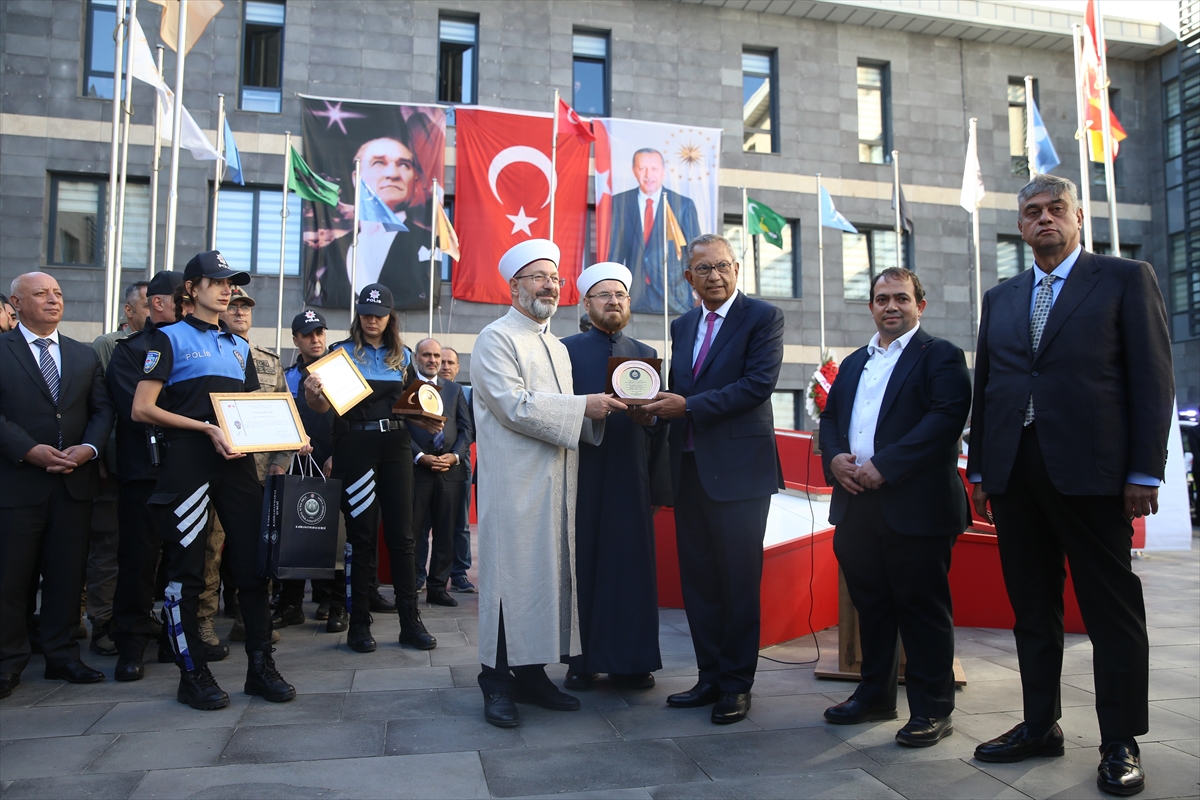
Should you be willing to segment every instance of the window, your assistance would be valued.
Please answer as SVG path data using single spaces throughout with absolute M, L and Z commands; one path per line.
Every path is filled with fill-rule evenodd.
M 281 194 L 279 190 L 223 187 L 220 193 L 216 247 L 234 267 L 258 273 L 278 274 L 282 222 L 280 214 Z M 301 215 L 301 199 L 293 193 L 288 194 L 288 237 L 284 268 L 285 275 L 300 275 Z
M 1164 110 L 1164 150 L 1167 161 L 1165 171 L 1167 188 L 1170 189 L 1181 185 L 1183 181 L 1182 166 L 1182 154 L 1183 132 L 1181 117 L 1182 110 L 1179 79 L 1173 79 L 1163 84 Z
M 803 430 L 802 425 L 797 415 L 803 408 L 803 404 L 799 398 L 800 392 L 792 390 L 793 391 L 776 391 L 772 393 L 771 398 L 774 426 L 777 428 L 797 430 Z
M 743 152 L 779 153 L 777 126 L 778 115 L 777 94 L 773 89 L 776 82 L 776 58 L 774 53 L 767 53 L 746 51 L 742 55 L 743 89 Z
M 859 149 L 859 162 L 880 164 L 891 163 L 890 148 L 890 78 L 888 65 L 859 61 L 857 68 L 857 86 Z
M 1168 295 L 1166 299 L 1171 320 L 1171 337 L 1173 341 L 1188 339 L 1200 334 L 1200 329 L 1195 326 L 1200 323 L 1200 318 L 1193 318 L 1194 311 L 1200 308 L 1200 268 L 1196 265 L 1189 265 L 1188 259 L 1186 234 L 1176 234 L 1169 238 L 1168 281 Z
M 240 110 L 280 114 L 282 97 L 281 84 L 282 75 L 285 5 L 280 2 L 269 2 L 265 0 L 246 0 L 244 8 L 243 42 Z
M 742 219 L 738 217 L 726 217 L 723 236 L 731 242 L 735 256 L 741 264 L 740 279 L 744 280 L 744 286 L 747 294 L 763 297 L 790 298 L 800 297 L 799 288 L 797 250 L 793 244 L 796 240 L 796 222 L 790 221 L 782 230 L 782 247 L 778 247 L 763 236 L 753 236 L 746 244 L 745 257 L 742 256 L 743 234 Z
M 1029 170 L 1028 156 L 1026 151 L 1027 139 L 1027 103 L 1024 79 L 1019 77 L 1009 77 L 1007 90 L 1011 172 L 1013 176 L 1027 177 Z M 1037 98 L 1035 80 L 1035 103 Z
M 439 22 L 438 102 L 470 104 L 475 103 L 477 80 L 478 32 L 478 19 L 442 17 Z
M 890 229 L 871 229 L 867 226 L 855 224 L 861 233 L 842 233 L 844 299 L 851 301 L 870 301 L 871 279 L 885 269 L 897 266 L 895 231 Z M 911 243 L 907 234 L 902 232 L 901 242 L 902 260 L 899 266 L 910 268 L 910 253 Z
M 64 265 L 102 267 L 105 258 L 104 247 L 106 232 L 107 180 L 81 176 L 52 176 L 47 263 L 54 265 Z M 148 184 L 127 180 L 122 245 L 122 268 L 145 271 L 148 262 L 149 244 L 150 193 Z
M 1137 259 L 1137 245 L 1122 244 L 1120 248 L 1120 257 L 1130 259 Z M 1094 253 L 1101 255 L 1112 255 L 1112 251 L 1111 244 L 1107 242 L 1093 242 Z
M 1034 260 L 1031 248 L 1019 237 L 1005 237 L 998 237 L 996 266 L 997 270 L 997 283 L 1004 281 L 1032 267 Z
M 596 116 L 609 116 L 609 36 L 605 33 L 576 31 L 573 36 L 573 73 L 572 106 L 579 113 Z
M 109 99 L 113 98 L 114 82 L 114 67 L 115 51 L 114 32 L 116 24 L 116 0 L 88 0 L 86 11 L 86 34 L 85 41 L 83 94 L 89 97 Z

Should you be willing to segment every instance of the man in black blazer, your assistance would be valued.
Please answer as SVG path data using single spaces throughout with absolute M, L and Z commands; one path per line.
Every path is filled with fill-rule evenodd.
M 43 582 L 39 631 L 46 663 L 45 678 L 85 684 L 103 680 L 104 675 L 83 663 L 73 635 L 78 626 L 92 501 L 100 492 L 99 452 L 107 442 L 115 418 L 99 360 L 92 348 L 58 333 L 63 311 L 63 296 L 57 281 L 51 275 L 35 272 L 19 276 L 12 283 L 11 300 L 21 319 L 17 328 L 0 335 L 0 424 L 0 518 L 0 698 L 7 697 L 18 684 L 31 652 L 27 631 L 28 597 L 40 563 Z
M 895 736 L 900 745 L 930 747 L 952 732 L 954 633 L 948 574 L 953 544 L 968 522 L 967 497 L 957 470 L 959 440 L 970 409 L 971 383 L 964 355 L 960 348 L 921 329 L 919 320 L 927 303 L 919 277 L 907 269 L 888 268 L 872 280 L 870 310 L 878 330 L 870 343 L 844 359 L 821 417 L 822 458 L 827 481 L 834 487 L 829 520 L 835 526 L 834 549 L 859 618 L 862 644 L 862 681 L 850 699 L 825 711 L 825 719 L 837 725 L 895 718 L 899 655 L 897 633 L 903 641 L 907 657 L 905 677 L 911 719 Z
M 1083 216 L 1071 181 L 1040 174 L 1018 193 L 1018 230 L 1035 255 L 1035 267 L 989 290 L 982 301 L 968 467 L 977 512 L 994 514 L 1005 584 L 1016 615 L 1015 634 L 1023 689 L 1024 722 L 1002 736 L 977 747 L 975 756 L 984 761 L 1013 762 L 1035 755 L 1062 756 L 1064 736 L 1059 726 L 1064 556 L 1069 560 L 1075 591 L 1094 649 L 1094 674 L 1102 756 L 1097 779 L 1100 789 L 1123 796 L 1141 791 L 1145 782 L 1135 737 L 1148 731 L 1148 643 L 1141 583 L 1131 569 L 1132 518 L 1157 512 L 1157 491 L 1163 477 L 1175 389 L 1165 307 L 1153 268 L 1148 263 L 1088 253 L 1079 244 Z
M 414 360 L 419 378 L 438 389 L 443 403 L 444 429 L 436 435 L 408 421 L 414 464 L 414 527 L 420 531 L 420 545 L 424 544 L 427 519 L 432 525 L 432 556 L 426 581 L 427 601 L 431 604 L 454 607 L 459 603 L 447 592 L 447 584 L 454 561 L 454 535 L 462 494 L 466 490 L 473 429 L 469 409 L 461 386 L 438 376 L 441 363 L 441 346 L 436 340 L 427 338 L 417 343 Z M 418 546 L 418 560 L 424 565 L 423 547 Z
M 669 392 L 634 413 L 635 420 L 645 423 L 655 416 L 670 420 L 669 440 L 677 540 L 683 596 L 699 670 L 698 683 L 690 690 L 667 698 L 672 707 L 696 707 L 716 703 L 711 720 L 720 725 L 745 719 L 757 664 L 760 627 L 760 590 L 765 530 L 771 497 L 783 483 L 776 447 L 771 401 L 782 363 L 784 316 L 778 308 L 740 293 L 736 288 L 739 268 L 727 239 L 710 233 L 689 243 L 685 277 L 704 303 L 673 321 Z

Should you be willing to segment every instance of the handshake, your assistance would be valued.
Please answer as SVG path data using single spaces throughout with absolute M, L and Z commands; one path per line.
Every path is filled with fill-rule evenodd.
M 833 474 L 838 483 L 847 491 L 853 495 L 858 494 L 868 489 L 877 489 L 885 483 L 885 479 L 870 460 L 860 466 L 856 464 L 856 455 L 843 453 L 836 456 L 832 459 L 830 467 Z

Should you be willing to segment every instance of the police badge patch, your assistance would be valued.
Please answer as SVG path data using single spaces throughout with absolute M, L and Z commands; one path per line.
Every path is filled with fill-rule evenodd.
M 149 374 L 159 362 L 161 355 L 160 351 L 151 350 L 147 352 L 143 367 L 144 373 Z
M 242 356 L 241 352 L 235 349 L 234 354 L 236 359 L 239 363 L 240 366 L 244 371 L 246 366 L 244 357 Z

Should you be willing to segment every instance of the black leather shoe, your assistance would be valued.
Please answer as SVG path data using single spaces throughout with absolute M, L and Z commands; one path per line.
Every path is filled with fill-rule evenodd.
M 141 654 L 135 655 L 126 655 L 122 654 L 118 658 L 115 669 L 114 675 L 115 681 L 125 682 L 141 680 L 144 676 L 144 662 Z
M 356 652 L 363 653 L 374 652 L 377 647 L 376 641 L 373 637 L 370 630 L 370 622 L 366 620 L 358 621 L 351 619 L 346 640 L 347 645 Z
M 942 739 L 952 734 L 954 729 L 950 717 L 940 718 L 912 717 L 906 725 L 896 734 L 895 739 L 899 744 L 912 747 L 926 747 L 934 745 Z
M 344 608 L 340 609 L 335 609 L 331 607 L 326 614 L 326 632 L 333 633 L 339 632 L 347 630 L 348 624 L 348 615 Z
M 720 699 L 720 690 L 716 685 L 702 682 L 698 682 L 692 689 L 668 696 L 667 703 L 670 707 L 681 708 L 694 708 L 714 704 Z
M 430 650 L 436 648 L 437 640 L 426 629 L 421 619 L 419 610 L 415 601 L 409 600 L 404 602 L 399 612 L 401 631 L 398 638 L 399 644 L 408 645 L 420 650 Z
M 1126 743 L 1111 743 L 1102 749 L 1101 761 L 1098 767 L 1097 786 L 1104 792 L 1117 795 L 1127 796 L 1139 793 L 1144 789 L 1144 772 L 1141 766 L 1138 753 Z
M 58 667 L 46 666 L 44 676 L 47 680 L 64 680 L 70 683 L 83 684 L 102 682 L 105 678 L 103 673 L 88 666 L 79 659 L 68 664 Z
M 537 705 L 548 710 L 561 711 L 572 711 L 579 710 L 581 706 L 579 699 L 561 691 L 547 679 L 533 688 L 523 687 L 514 694 L 513 698 L 516 702 Z
M 597 673 L 580 673 L 568 671 L 563 685 L 565 689 L 573 691 L 590 691 L 594 689 L 594 682 L 599 677 Z
M 710 720 L 715 724 L 730 724 L 744 720 L 751 706 L 751 696 L 749 692 L 744 693 L 722 692 L 713 709 Z
M 519 712 L 513 700 L 508 694 L 497 693 L 485 696 L 485 720 L 491 725 L 504 728 L 513 727 L 519 725 Z
M 376 591 L 370 593 L 368 600 L 369 602 L 369 611 L 376 613 L 394 613 L 398 610 L 396 604 L 388 602 L 383 596 Z
M 294 605 L 280 606 L 274 611 L 271 621 L 272 627 L 277 629 L 286 627 L 290 625 L 301 625 L 306 621 L 303 611 L 300 607 Z
M 646 672 L 647 673 L 627 674 L 622 674 L 610 673 L 609 678 L 616 688 L 624 690 L 632 690 L 639 691 L 651 689 L 655 686 L 655 680 L 652 673 Z
M 431 605 L 438 605 L 448 607 L 458 607 L 458 601 L 454 598 L 444 589 L 429 589 L 427 593 L 427 602 Z
M 824 715 L 825 720 L 833 724 L 858 724 L 867 722 L 891 720 L 897 719 L 897 712 L 895 707 L 888 708 L 882 707 L 870 708 L 853 696 L 846 701 L 825 710 Z
M 314 619 L 319 621 L 328 620 L 330 615 L 331 605 L 329 602 L 323 602 L 319 604 L 314 616 Z
M 181 671 L 181 678 L 177 694 L 177 701 L 198 710 L 214 710 L 226 707 L 230 704 L 230 698 L 219 686 L 209 669 L 206 667 L 190 671 Z
M 1062 731 L 1059 725 L 1055 724 L 1042 736 L 1032 737 L 1027 723 L 1023 722 L 1001 736 L 977 746 L 974 752 L 974 757 L 981 761 L 997 763 L 1009 763 L 1018 762 L 1033 756 L 1057 757 L 1064 755 L 1064 740 Z
M 220 643 L 216 645 L 211 645 L 201 642 L 205 650 L 206 661 L 211 662 L 218 662 L 223 660 L 229 656 L 230 651 L 228 646 Z
M 296 695 L 296 689 L 284 680 L 276 668 L 272 655 L 274 649 L 268 645 L 262 649 L 248 654 L 249 663 L 243 692 L 248 695 L 259 696 L 270 702 L 283 702 L 294 699 Z
M 12 693 L 20 684 L 20 678 L 19 674 L 13 673 L 0 673 L 0 699 L 9 697 Z

